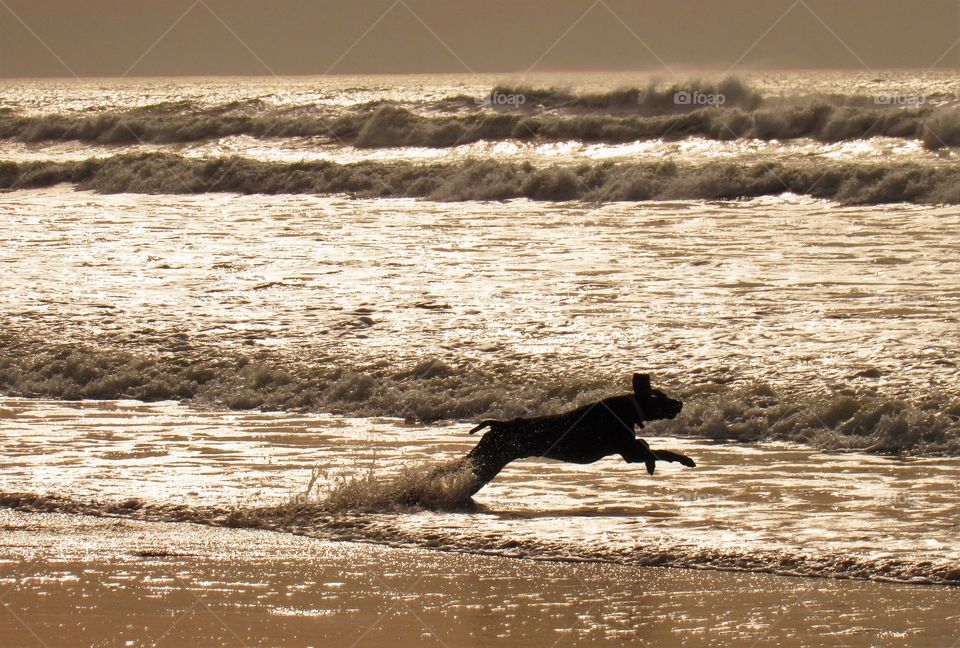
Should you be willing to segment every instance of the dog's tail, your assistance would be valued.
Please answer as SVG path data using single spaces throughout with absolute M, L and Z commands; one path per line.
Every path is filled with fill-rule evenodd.
M 492 420 L 484 420 L 476 426 L 469 431 L 469 434 L 473 434 L 477 432 L 486 427 L 490 427 L 498 421 Z

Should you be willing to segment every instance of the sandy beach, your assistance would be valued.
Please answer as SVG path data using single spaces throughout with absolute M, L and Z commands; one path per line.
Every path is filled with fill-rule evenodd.
M 954 646 L 960 621 L 960 589 L 663 568 L 637 568 L 598 563 L 549 562 L 323 541 L 264 531 L 238 530 L 56 514 L 27 514 L 5 510 L 0 513 L 0 598 L 0 633 L 6 646 L 348 646 L 381 647 L 522 645 L 535 647 L 641 645 L 725 646 Z

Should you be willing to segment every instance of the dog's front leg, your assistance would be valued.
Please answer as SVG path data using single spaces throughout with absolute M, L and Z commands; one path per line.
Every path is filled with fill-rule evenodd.
M 673 462 L 678 462 L 687 467 L 696 467 L 696 463 L 692 459 L 685 455 L 666 450 L 657 450 L 653 452 L 658 460 Z
M 635 463 L 644 462 L 649 474 L 654 474 L 656 461 L 678 462 L 687 467 L 696 467 L 695 462 L 687 456 L 667 450 L 651 450 L 648 444 L 642 439 L 636 438 L 634 443 L 621 450 L 619 454 L 629 463 Z
M 632 442 L 621 449 L 619 453 L 627 463 L 645 463 L 646 469 L 650 475 L 654 474 L 657 457 L 643 439 L 636 438 L 631 440 Z

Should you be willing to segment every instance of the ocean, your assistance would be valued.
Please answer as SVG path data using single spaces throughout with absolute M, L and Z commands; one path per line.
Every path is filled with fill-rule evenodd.
M 0 96 L 0 505 L 11 511 L 265 530 L 320 540 L 541 560 L 704 569 L 935 585 L 960 584 L 960 238 L 960 113 L 956 73 L 800 71 L 674 82 L 636 74 L 539 76 L 531 79 L 460 75 L 420 76 L 3 81 Z M 697 469 L 665 464 L 653 475 L 614 456 L 588 466 L 532 459 L 515 462 L 469 502 L 452 502 L 430 478 L 431 468 L 462 456 L 478 440 L 466 433 L 478 419 L 551 414 L 627 390 L 637 370 L 686 404 L 678 419 L 649 423 L 641 433 L 653 446 L 689 453 Z M 403 496 L 412 488 L 441 491 L 417 506 Z

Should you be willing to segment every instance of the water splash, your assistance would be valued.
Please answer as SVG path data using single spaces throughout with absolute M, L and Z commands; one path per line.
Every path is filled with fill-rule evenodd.
M 420 508 L 442 510 L 458 510 L 470 508 L 470 497 L 475 489 L 476 478 L 470 465 L 462 461 L 446 464 L 425 463 L 403 468 L 398 474 L 384 475 L 372 469 L 366 470 L 358 475 L 333 477 L 324 487 L 317 486 L 315 497 L 316 505 L 323 510 L 333 513 L 356 512 L 383 512 L 407 510 Z M 310 502 L 309 498 L 300 498 L 299 503 Z

